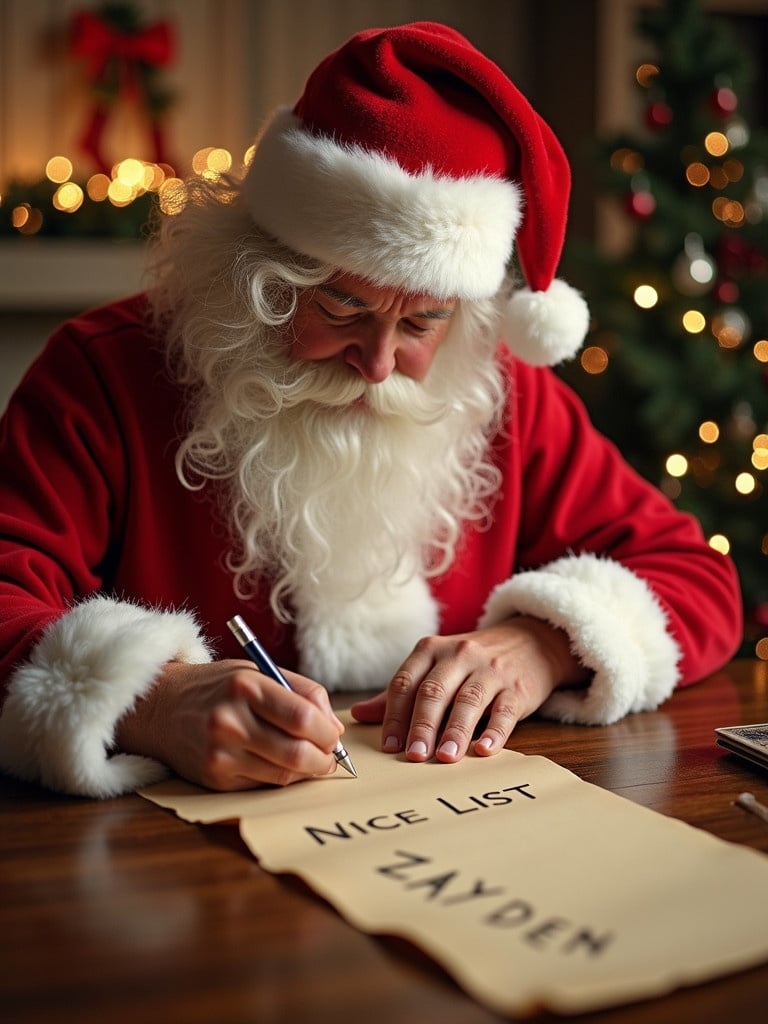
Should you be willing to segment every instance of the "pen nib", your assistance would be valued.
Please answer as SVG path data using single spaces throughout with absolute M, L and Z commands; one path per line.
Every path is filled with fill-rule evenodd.
M 358 778 L 357 773 L 349 756 L 345 749 L 340 744 L 334 753 L 337 763 L 341 765 L 347 772 L 355 778 Z

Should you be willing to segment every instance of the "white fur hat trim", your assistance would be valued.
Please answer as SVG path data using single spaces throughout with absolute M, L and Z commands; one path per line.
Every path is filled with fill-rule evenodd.
M 127 754 L 109 754 L 117 721 L 148 691 L 163 665 L 171 659 L 200 664 L 212 659 L 192 614 L 149 609 L 99 596 L 84 601 L 47 627 L 25 663 L 14 671 L 0 719 L 0 767 L 13 775 L 69 794 L 96 797 L 113 797 L 158 780 L 168 772 L 156 760 Z
M 617 561 L 588 554 L 564 557 L 539 569 L 522 572 L 498 586 L 489 599 L 479 626 L 492 625 L 514 614 L 527 614 L 547 621 L 568 633 L 573 654 L 595 674 L 588 689 L 557 689 L 542 707 L 542 713 L 563 722 L 589 724 L 609 724 L 632 712 L 656 709 L 673 691 L 679 676 L 680 649 L 669 632 L 665 612 L 647 583 Z
M 409 174 L 394 160 L 356 146 L 341 145 L 329 138 L 311 134 L 288 109 L 279 111 L 260 138 L 243 187 L 246 203 L 255 222 L 289 247 L 385 287 L 402 288 L 440 298 L 480 299 L 494 296 L 502 284 L 522 214 L 521 190 L 513 181 L 479 174 L 457 179 L 432 173 Z

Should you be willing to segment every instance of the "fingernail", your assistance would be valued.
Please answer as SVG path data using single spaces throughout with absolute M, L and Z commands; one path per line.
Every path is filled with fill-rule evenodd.
M 489 750 L 493 748 L 494 742 L 492 738 L 488 736 L 484 736 L 478 741 L 477 746 L 481 747 L 485 749 Z
M 400 743 L 396 736 L 389 736 L 385 740 L 383 746 L 384 752 L 397 752 L 400 748 Z
M 458 754 L 458 746 L 456 742 L 452 741 L 446 741 L 439 747 L 440 753 L 453 757 Z
M 419 740 L 412 742 L 408 750 L 408 754 L 412 754 L 421 756 L 425 756 L 427 753 L 427 747 L 426 742 Z

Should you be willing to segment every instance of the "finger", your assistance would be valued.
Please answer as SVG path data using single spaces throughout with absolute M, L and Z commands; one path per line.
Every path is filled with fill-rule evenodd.
M 481 734 L 472 742 L 479 723 L 488 712 L 489 695 L 493 692 L 495 681 L 491 676 L 484 683 L 479 679 L 472 677 L 458 692 L 450 715 L 438 743 L 435 755 L 438 760 L 445 763 L 453 763 L 461 759 L 471 746 L 475 753 L 487 756 L 503 748 L 520 717 L 513 693 L 505 688 L 490 703 L 490 714 Z
M 409 731 L 417 697 L 435 662 L 434 638 L 426 638 L 419 641 L 411 654 L 402 664 L 388 686 L 386 704 L 382 727 L 382 749 L 389 753 L 397 753 L 404 748 Z
M 425 703 L 422 702 L 422 686 L 417 697 L 407 742 L 407 753 L 410 760 L 423 760 L 435 753 L 439 760 L 453 762 L 464 756 L 471 740 L 475 728 L 488 705 L 497 683 L 493 675 L 473 673 L 463 680 L 455 675 L 458 667 L 455 663 L 450 667 L 454 681 L 446 685 L 440 682 L 437 673 L 424 693 Z M 446 716 L 450 704 L 450 710 L 445 728 L 441 728 Z
M 212 750 L 206 762 L 201 780 L 208 788 L 220 791 L 236 791 L 257 788 L 263 786 L 285 786 L 307 778 L 307 773 L 300 771 L 295 771 L 252 753 L 241 751 L 237 753 L 222 749 Z M 329 758 L 324 771 L 313 773 L 317 775 L 333 773 L 337 766 L 334 758 Z
M 324 686 L 302 675 L 295 673 L 285 672 L 294 691 L 308 699 L 333 721 L 340 733 L 344 732 L 345 727 L 332 708 L 328 692 Z
M 248 708 L 254 724 L 266 723 L 288 738 L 307 741 L 326 754 L 332 751 L 339 739 L 343 726 L 303 695 L 276 684 L 258 672 L 237 673 L 232 682 L 232 697 L 243 701 Z
M 371 698 L 354 703 L 350 709 L 352 716 L 358 721 L 362 723 L 373 724 L 382 722 L 386 711 L 387 695 L 386 690 Z
M 334 756 L 309 740 L 291 736 L 262 718 L 254 717 L 245 705 L 221 705 L 211 712 L 208 731 L 209 743 L 206 758 L 208 772 L 218 776 L 235 772 L 250 780 L 282 785 L 309 776 L 328 774 L 337 765 Z
M 503 749 L 517 724 L 525 715 L 521 713 L 521 707 L 514 691 L 504 690 L 497 697 L 493 703 L 488 721 L 481 734 L 475 741 L 473 745 L 474 752 L 481 756 L 489 756 Z

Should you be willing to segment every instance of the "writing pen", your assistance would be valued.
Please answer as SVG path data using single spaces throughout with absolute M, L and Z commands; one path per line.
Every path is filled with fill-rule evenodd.
M 227 621 L 227 625 L 250 659 L 259 669 L 263 673 L 288 690 L 292 688 L 285 677 L 239 614 Z M 345 748 L 339 740 L 333 752 L 336 762 L 346 769 L 353 777 L 357 778 L 357 773 Z

